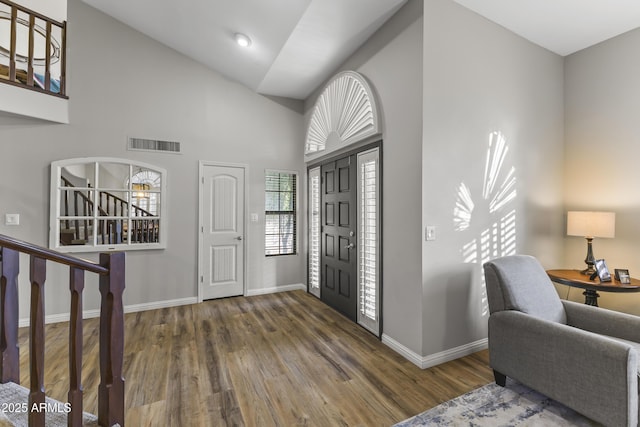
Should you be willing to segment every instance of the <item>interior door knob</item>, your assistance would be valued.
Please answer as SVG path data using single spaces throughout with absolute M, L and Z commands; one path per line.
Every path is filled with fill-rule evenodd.
M 355 248 L 355 244 L 354 243 L 350 243 L 344 247 L 347 249 L 351 249 Z
M 240 241 L 244 240 L 243 239 L 242 236 L 238 236 L 233 239 Z

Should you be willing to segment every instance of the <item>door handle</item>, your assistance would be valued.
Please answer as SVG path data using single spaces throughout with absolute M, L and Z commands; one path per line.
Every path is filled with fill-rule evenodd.
M 234 238 L 235 240 L 242 241 L 243 239 L 243 237 L 242 236 L 238 236 Z
M 345 249 L 351 249 L 355 248 L 355 244 L 353 243 L 349 243 L 349 244 L 345 246 Z

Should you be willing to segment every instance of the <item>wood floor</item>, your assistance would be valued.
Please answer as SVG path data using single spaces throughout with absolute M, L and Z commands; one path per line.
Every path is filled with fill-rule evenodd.
M 304 291 L 295 291 L 268 295 L 214 300 L 194 305 L 127 314 L 125 320 L 125 337 L 126 423 L 128 427 L 155 426 L 388 426 L 492 381 L 487 352 L 483 351 L 427 370 L 421 370 L 387 347 L 361 327 L 345 321 L 343 317 Z M 68 387 L 67 356 L 68 328 L 66 323 L 47 325 L 45 382 L 48 395 L 65 402 Z M 84 410 L 97 414 L 97 361 L 98 319 L 85 321 L 84 391 Z M 22 384 L 28 387 L 27 328 L 20 330 Z

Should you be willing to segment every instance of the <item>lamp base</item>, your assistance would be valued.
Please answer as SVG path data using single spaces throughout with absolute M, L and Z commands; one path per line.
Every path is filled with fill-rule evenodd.
M 589 265 L 587 269 L 580 271 L 581 274 L 585 275 L 590 276 L 596 273 L 596 271 L 593 265 Z
M 587 243 L 587 253 L 586 257 L 584 261 L 587 265 L 587 269 L 581 271 L 581 274 L 588 275 L 593 275 L 596 271 L 594 267 L 595 262 L 595 258 L 593 254 L 592 245 L 593 237 L 586 237 Z

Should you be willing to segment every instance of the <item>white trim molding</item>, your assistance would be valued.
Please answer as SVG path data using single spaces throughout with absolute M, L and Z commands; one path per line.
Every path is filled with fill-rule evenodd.
M 308 126 L 305 141 L 305 157 L 309 160 L 316 158 L 350 144 L 356 143 L 381 133 L 378 108 L 372 88 L 362 75 L 353 71 L 343 71 L 332 78 L 319 96 L 314 105 Z
M 279 286 L 272 287 L 268 288 L 252 289 L 248 289 L 245 294 L 247 297 L 274 293 L 290 291 L 298 290 L 302 290 L 306 291 L 308 287 L 304 284 L 300 283 L 298 284 L 294 284 Z
M 486 338 L 470 343 L 427 356 L 422 356 L 396 341 L 387 335 L 382 334 L 382 342 L 395 351 L 420 368 L 425 369 L 447 362 L 451 361 L 488 348 L 488 339 Z
M 175 307 L 200 303 L 197 296 L 184 298 L 129 305 L 124 307 L 124 313 L 132 313 L 158 309 Z M 306 291 L 307 288 L 305 284 L 300 283 L 259 289 L 246 290 L 246 296 L 252 296 L 297 290 L 302 290 Z M 45 324 L 53 323 L 68 322 L 70 319 L 70 312 L 65 313 L 53 314 L 45 316 Z M 96 318 L 100 316 L 100 309 L 83 310 L 83 319 Z M 30 321 L 28 317 L 19 319 L 19 327 L 28 327 Z
M 198 301 L 197 297 L 188 297 L 186 298 L 176 299 L 129 305 L 124 307 L 124 313 L 142 312 L 143 311 L 187 305 L 196 304 Z M 70 313 L 59 313 L 45 316 L 45 323 L 48 324 L 53 323 L 66 322 L 70 320 Z M 101 309 L 83 310 L 83 319 L 86 319 L 99 317 Z M 29 326 L 30 320 L 28 317 L 19 319 L 19 327 L 24 327 Z

